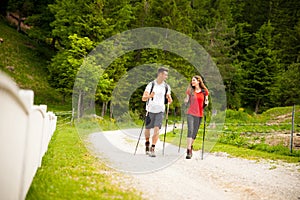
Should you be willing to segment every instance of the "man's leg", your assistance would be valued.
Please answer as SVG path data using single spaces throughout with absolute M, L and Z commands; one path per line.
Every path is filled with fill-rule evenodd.
M 148 141 L 149 141 L 150 135 L 150 129 L 145 129 L 144 136 L 145 134 L 145 140 Z
M 149 143 L 150 135 L 150 129 L 145 129 L 144 136 L 145 134 L 145 141 L 146 139 L 145 146 L 146 148 L 145 151 L 148 156 L 150 152 L 150 141 Z
M 160 128 L 156 126 L 154 128 L 154 133 L 152 137 L 152 145 L 156 145 L 157 142 L 159 137 L 159 132 Z
M 160 128 L 156 126 L 154 128 L 154 132 L 152 138 L 152 144 L 150 150 L 150 156 L 152 157 L 156 157 L 155 152 L 155 146 L 158 140 L 159 136 L 159 130 Z
M 150 151 L 150 156 L 155 157 L 155 146 L 159 138 L 159 131 L 162 125 L 163 117 L 164 113 L 162 112 L 160 113 L 155 114 L 154 125 L 154 132 L 152 138 L 152 145 Z

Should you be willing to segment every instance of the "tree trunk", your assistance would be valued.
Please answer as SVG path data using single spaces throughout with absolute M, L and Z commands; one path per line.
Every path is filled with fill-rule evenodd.
M 82 94 L 80 90 L 79 93 L 78 99 L 77 112 L 77 118 L 79 119 L 81 115 L 81 96 Z
M 260 103 L 260 99 L 259 98 L 256 102 L 255 111 L 256 115 L 258 112 Z
M 21 21 L 22 23 L 21 18 L 20 15 L 18 19 L 17 32 L 21 32 Z
M 52 38 L 51 45 L 50 45 L 52 49 L 55 49 L 56 38 L 54 38 L 56 37 Z
M 102 108 L 102 112 L 101 117 L 104 117 L 106 113 L 107 107 L 107 102 L 103 102 Z
M 110 105 L 110 118 L 113 118 L 113 106 L 111 102 Z
M 84 96 L 84 94 L 80 89 L 78 97 L 78 103 L 77 107 L 78 106 L 77 111 L 78 113 L 77 112 L 77 117 L 78 119 L 82 117 L 84 114 L 84 104 L 83 100 Z

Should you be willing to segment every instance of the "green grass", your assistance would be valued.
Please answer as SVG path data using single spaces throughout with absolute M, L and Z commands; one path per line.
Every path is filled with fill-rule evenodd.
M 251 160 L 258 160 L 262 159 L 271 160 L 279 160 L 291 163 L 296 163 L 300 162 L 300 157 L 289 156 L 274 154 L 276 153 L 270 153 L 263 151 L 254 150 L 246 148 L 229 145 L 220 143 L 216 143 L 216 144 L 212 150 L 212 152 L 225 152 L 229 154 L 234 157 L 239 157 Z
M 122 175 L 106 167 L 96 158 L 90 154 L 79 137 L 74 127 L 60 122 L 57 127 L 57 129 L 49 145 L 49 149 L 43 158 L 42 166 L 38 171 L 33 181 L 26 198 L 27 200 L 44 199 L 42 200 L 51 199 L 101 199 L 141 199 L 140 193 L 132 189 L 129 189 L 119 184 L 116 180 L 122 177 Z
M 280 149 L 284 147 L 280 147 L 278 151 L 279 152 L 269 152 L 265 149 L 258 150 L 242 147 L 236 146 L 238 145 L 233 145 L 221 143 L 217 141 L 211 141 L 205 140 L 205 151 L 208 152 L 225 152 L 229 154 L 230 156 L 235 157 L 239 157 L 252 160 L 266 159 L 269 160 L 279 160 L 287 162 L 296 163 L 300 162 L 300 156 L 295 155 L 293 156 L 289 155 L 288 149 L 284 148 L 284 150 Z M 177 146 L 179 145 L 180 136 L 178 132 L 178 130 L 174 136 L 173 132 L 168 132 L 166 136 L 166 142 L 171 143 Z M 197 151 L 197 150 L 201 150 L 202 146 L 202 135 L 203 134 L 199 133 L 195 142 L 193 146 L 193 149 Z M 183 132 L 181 144 L 181 148 L 185 149 L 186 147 L 186 130 Z M 267 145 L 263 145 L 267 148 L 272 148 L 272 146 Z M 281 155 L 282 151 L 285 151 L 287 155 Z M 160 140 L 163 140 L 163 135 L 160 135 Z
M 21 89 L 30 89 L 34 91 L 35 96 L 34 100 L 36 104 L 57 104 L 62 100 L 61 96 L 55 89 L 51 88 L 47 80 L 48 78 L 47 66 L 54 52 L 30 39 L 26 35 L 18 33 L 15 28 L 11 27 L 7 23 L 4 19 L 0 17 L 0 37 L 3 38 L 4 42 L 0 44 L 0 71 L 2 71 L 9 75 L 18 85 Z
M 237 111 L 229 110 L 226 113 L 226 122 L 224 126 L 223 133 L 219 135 L 219 142 L 225 144 L 234 145 L 234 146 L 246 148 L 263 152 L 272 153 L 278 155 L 286 156 L 295 157 L 299 159 L 300 155 L 300 150 L 294 149 L 291 154 L 288 146 L 286 146 L 286 140 L 288 136 L 289 138 L 292 128 L 292 109 L 294 109 L 290 106 L 288 107 L 279 107 L 270 109 L 265 112 L 261 114 L 255 115 L 250 115 L 242 110 Z M 298 133 L 300 132 L 300 106 L 295 106 L 295 122 L 294 131 Z M 281 134 L 287 134 L 285 138 L 281 136 L 281 138 L 278 137 L 279 133 Z
M 291 117 L 292 107 L 280 107 L 278 108 L 273 108 L 261 114 L 255 115 L 250 115 L 242 110 L 237 111 L 231 110 L 227 110 L 226 115 L 226 121 L 222 133 L 218 133 L 216 137 L 209 130 L 206 134 L 205 147 L 205 152 L 216 151 L 220 151 L 225 152 L 233 156 L 246 158 L 249 159 L 261 159 L 282 160 L 288 162 L 300 162 L 300 150 L 294 149 L 292 153 L 290 153 L 290 148 L 280 143 L 276 145 L 270 145 L 266 143 L 266 137 L 271 136 L 279 132 L 290 133 L 292 125 L 291 124 Z M 179 142 L 179 136 L 180 130 L 177 130 L 177 132 L 174 136 L 173 132 L 167 133 L 166 141 L 178 146 Z M 199 130 L 197 138 L 193 146 L 195 150 L 200 150 L 202 147 L 202 141 L 203 123 Z M 298 126 L 300 122 L 300 107 L 296 105 L 295 120 L 295 131 L 299 133 L 300 129 Z M 184 129 L 182 139 L 182 147 L 186 149 L 186 140 L 187 130 Z M 164 136 L 159 136 L 162 141 Z

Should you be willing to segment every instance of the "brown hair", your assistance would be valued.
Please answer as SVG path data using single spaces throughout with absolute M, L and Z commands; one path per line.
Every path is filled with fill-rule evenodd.
M 207 90 L 207 88 L 204 84 L 202 77 L 198 75 L 195 75 L 191 78 L 194 78 L 198 80 L 199 81 L 199 85 L 200 89 L 204 89 Z M 195 90 L 195 87 L 190 83 L 189 88 L 190 93 L 192 96 Z

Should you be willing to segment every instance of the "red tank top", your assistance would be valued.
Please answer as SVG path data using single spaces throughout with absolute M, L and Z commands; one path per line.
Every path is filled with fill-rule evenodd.
M 189 107 L 187 111 L 187 115 L 188 114 L 199 117 L 203 117 L 203 108 L 204 96 L 202 92 L 202 91 L 198 93 L 196 92 L 192 92 L 195 94 L 191 95 L 190 92 L 190 90 L 187 90 L 186 93 L 190 97 L 189 102 Z M 204 90 L 206 91 L 206 95 L 208 95 L 208 90 Z

